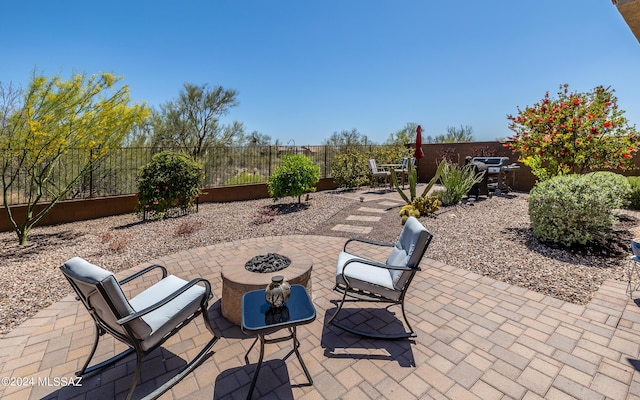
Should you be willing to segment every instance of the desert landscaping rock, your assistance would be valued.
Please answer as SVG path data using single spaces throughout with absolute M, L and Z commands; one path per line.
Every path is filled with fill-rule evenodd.
M 0 232 L 0 333 L 6 333 L 43 308 L 71 293 L 70 287 L 57 268 L 72 256 L 80 256 L 95 264 L 116 272 L 183 250 L 242 238 L 308 234 L 349 237 L 356 236 L 382 242 L 395 242 L 402 228 L 398 212 L 402 204 L 400 197 L 395 201 L 368 202 L 367 207 L 389 211 L 378 214 L 380 221 L 349 220 L 349 231 L 334 230 L 336 226 L 345 223 L 348 216 L 357 214 L 362 205 L 358 200 L 335 195 L 331 191 L 311 194 L 310 200 L 299 205 L 290 198 L 274 202 L 270 199 L 225 203 L 202 203 L 198 213 L 163 220 L 142 222 L 138 216 L 131 214 L 33 229 L 28 246 L 18 246 L 15 232 Z M 584 249 L 580 251 L 555 248 L 539 242 L 532 234 L 528 216 L 528 193 L 512 193 L 440 209 L 434 216 L 420 217 L 421 222 L 435 235 L 425 257 L 577 304 L 586 304 L 605 279 L 626 280 L 625 268 L 629 242 L 637 228 L 640 213 L 625 210 L 611 241 L 605 247 Z

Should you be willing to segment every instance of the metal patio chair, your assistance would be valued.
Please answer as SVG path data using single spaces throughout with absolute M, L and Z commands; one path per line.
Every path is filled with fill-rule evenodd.
M 201 313 L 206 327 L 214 336 L 204 347 L 199 354 L 176 375 L 144 398 L 156 398 L 172 387 L 199 365 L 218 339 L 207 313 L 208 301 L 212 296 L 209 282 L 204 279 L 195 279 L 189 282 L 168 274 L 164 266 L 152 265 L 118 282 L 112 272 L 105 270 L 78 257 L 74 257 L 63 264 L 60 269 L 75 291 L 78 298 L 84 305 L 95 322 L 95 340 L 89 356 L 81 370 L 76 373 L 77 377 L 88 374 L 108 366 L 132 353 L 136 353 L 136 368 L 127 398 L 131 400 L 140 377 L 143 357 L 152 352 Z M 108 333 L 129 347 L 126 351 L 92 367 L 89 364 L 96 350 L 100 336 Z M 121 285 L 140 277 L 147 273 L 157 269 L 161 271 L 162 279 L 131 299 L 127 299 L 122 290 Z
M 411 166 L 414 170 L 415 168 L 416 158 L 414 157 L 409 158 L 405 157 L 401 161 L 400 167 L 395 169 L 396 176 L 400 176 L 401 177 L 402 187 L 404 190 L 405 186 L 405 182 L 407 179 L 409 164 L 409 162 L 411 162 Z
M 378 183 L 379 178 L 384 178 L 385 185 L 390 183 L 390 179 L 391 175 L 390 171 L 380 170 L 377 165 L 375 159 L 368 159 L 368 163 L 370 171 L 370 185 L 373 189 L 374 183 Z
M 347 331 L 362 336 L 381 339 L 398 339 L 416 336 L 407 319 L 404 306 L 404 302 L 407 291 L 416 273 L 420 270 L 419 265 L 424 254 L 432 238 L 431 234 L 415 217 L 410 217 L 406 222 L 396 243 L 380 243 L 354 238 L 348 240 L 338 258 L 336 273 L 336 283 L 334 289 L 343 295 L 341 300 L 335 312 L 327 322 Z M 402 314 L 408 330 L 401 333 L 385 333 L 361 330 L 345 324 L 346 318 L 342 320 L 336 320 L 337 316 L 343 308 L 347 296 L 354 299 L 372 302 L 382 302 L 401 306 Z M 374 246 L 384 246 L 393 248 L 384 264 L 370 259 L 352 254 L 347 251 L 348 243 L 359 242 Z

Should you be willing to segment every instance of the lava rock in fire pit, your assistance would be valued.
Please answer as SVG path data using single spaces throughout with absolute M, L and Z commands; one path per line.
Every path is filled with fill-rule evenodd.
M 264 273 L 270 273 L 274 272 L 279 271 L 288 267 L 291 263 L 290 259 L 282 255 L 275 253 L 269 253 L 265 255 L 258 255 L 250 259 L 245 265 L 245 269 L 251 272 Z

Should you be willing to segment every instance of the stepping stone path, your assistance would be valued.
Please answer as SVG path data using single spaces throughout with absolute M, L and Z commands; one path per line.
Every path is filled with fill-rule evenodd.
M 376 203 L 376 205 L 382 206 L 384 208 L 366 207 L 361 207 L 357 210 L 358 214 L 356 215 L 351 215 L 347 216 L 346 221 L 372 222 L 376 222 L 380 221 L 381 217 L 379 214 L 383 214 L 388 212 L 390 208 L 396 207 L 402 205 L 402 203 L 385 200 Z M 331 230 L 360 234 L 367 234 L 372 231 L 373 227 L 369 226 L 342 224 L 337 224 Z

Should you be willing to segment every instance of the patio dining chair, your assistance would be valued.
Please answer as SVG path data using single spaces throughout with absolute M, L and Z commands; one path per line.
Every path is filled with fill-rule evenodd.
M 355 238 L 347 240 L 337 261 L 335 290 L 343 295 L 335 312 L 327 322 L 348 332 L 367 337 L 381 339 L 398 339 L 416 336 L 406 316 L 404 304 L 407 291 L 415 275 L 420 269 L 419 265 L 432 238 L 431 233 L 414 217 L 410 217 L 406 222 L 396 243 L 381 243 Z M 378 331 L 359 329 L 346 323 L 349 318 L 336 319 L 344 305 L 348 296 L 358 301 L 391 303 L 391 305 L 400 305 L 405 323 L 408 329 L 404 332 L 398 333 L 383 333 Z M 358 256 L 347 251 L 348 245 L 354 242 L 360 242 L 366 245 L 391 247 L 391 250 L 385 263 L 378 262 L 365 257 Z
M 410 158 L 406 157 L 401 160 L 401 162 L 400 167 L 396 169 L 395 170 L 396 175 L 401 177 L 402 187 L 404 190 L 405 186 L 405 182 L 407 179 L 408 172 L 409 166 L 409 162 L 411 162 L 411 168 L 415 168 L 416 157 L 412 157 Z
M 390 183 L 390 178 L 391 174 L 390 171 L 379 170 L 375 159 L 369 159 L 368 161 L 370 172 L 370 178 L 371 188 L 375 185 L 373 184 L 378 182 L 380 178 L 384 178 L 383 179 L 386 184 Z
M 203 279 L 195 279 L 189 282 L 172 275 L 168 275 L 165 267 L 158 265 L 152 265 L 118 282 L 113 273 L 90 263 L 80 257 L 74 257 L 63 264 L 60 269 L 93 319 L 95 326 L 95 340 L 87 360 L 82 368 L 76 375 L 83 376 L 113 364 L 129 354 L 136 353 L 136 367 L 127 398 L 131 400 L 140 377 L 143 357 L 149 354 L 201 313 L 206 327 L 214 336 L 204 347 L 199 354 L 176 375 L 144 398 L 156 398 L 172 387 L 199 365 L 218 339 L 207 313 L 208 302 L 212 295 L 209 282 Z M 89 367 L 90 362 L 96 350 L 100 337 L 106 333 L 126 344 L 129 349 L 99 364 Z M 131 299 L 126 298 L 121 286 L 156 269 L 160 269 L 163 278 Z

